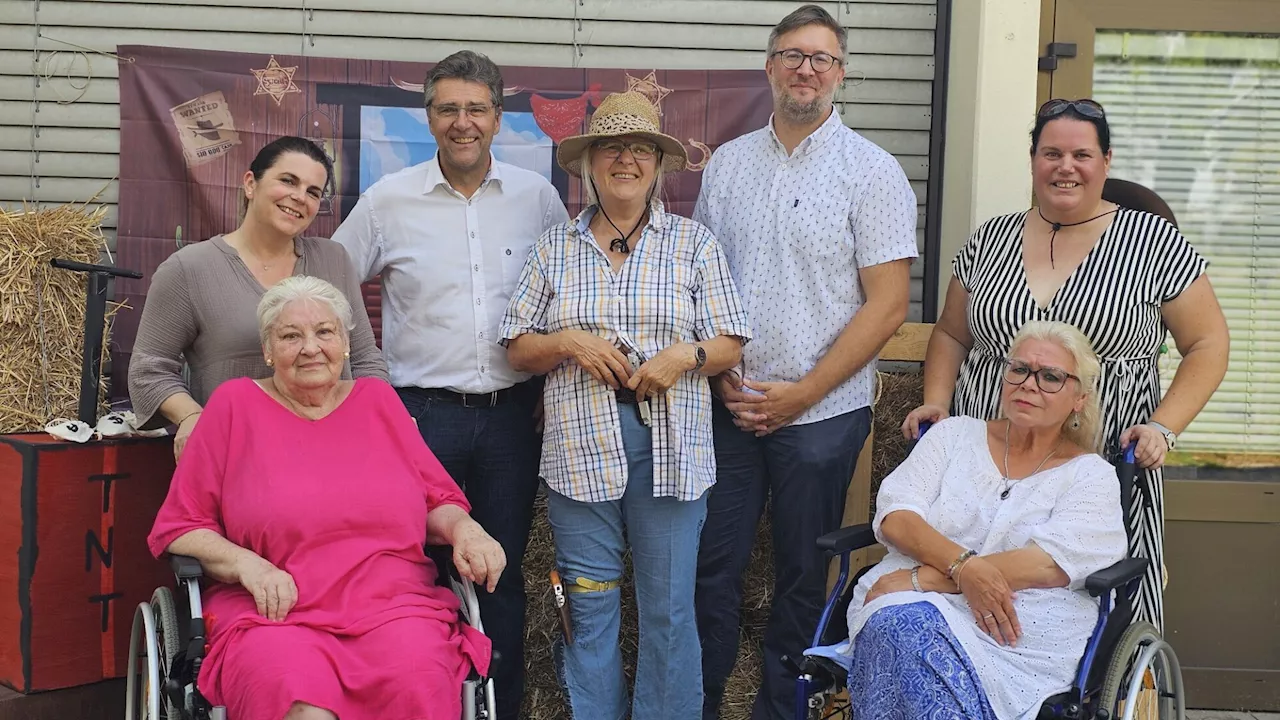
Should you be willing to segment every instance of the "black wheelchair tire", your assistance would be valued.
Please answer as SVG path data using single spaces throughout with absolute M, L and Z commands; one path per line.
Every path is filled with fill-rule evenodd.
M 157 642 L 158 646 L 161 696 L 161 711 L 166 720 L 181 720 L 182 716 L 163 691 L 164 685 L 180 646 L 179 627 L 175 603 L 172 591 L 167 587 L 158 587 L 154 592 L 151 600 L 152 610 L 157 622 Z
M 1140 621 L 1132 624 L 1122 635 L 1115 647 L 1099 696 L 1097 707 L 1109 711 L 1112 718 L 1119 717 L 1118 701 L 1127 688 L 1131 663 L 1136 657 L 1144 640 L 1154 637 L 1159 638 L 1160 634 L 1152 624 L 1144 621 Z

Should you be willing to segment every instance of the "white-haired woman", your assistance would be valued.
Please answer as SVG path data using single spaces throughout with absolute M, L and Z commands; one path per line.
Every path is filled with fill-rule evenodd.
M 749 331 L 743 307 L 718 244 L 704 225 L 666 212 L 659 200 L 663 173 L 684 169 L 687 155 L 678 140 L 660 132 L 657 111 L 646 97 L 634 92 L 608 95 L 593 115 L 588 133 L 562 141 L 557 159 L 567 172 L 583 177 L 590 204 L 576 219 L 548 230 L 533 247 L 500 328 L 513 368 L 547 376 L 545 395 L 545 428 L 540 474 L 549 485 L 549 515 L 572 620 L 572 643 L 560 647 L 562 675 L 574 718 L 620 719 L 629 714 L 618 636 L 624 549 L 629 545 L 635 571 L 640 641 L 631 716 L 634 720 L 698 717 L 702 706 L 700 647 L 693 605 L 699 535 L 706 514 L 706 492 L 715 480 L 709 377 L 736 365 Z
M 1115 469 L 1097 454 L 1101 421 L 1098 394 L 1099 362 L 1086 338 L 1070 324 L 1037 321 L 1025 324 L 1014 340 L 1003 371 L 1002 418 L 990 422 L 962 416 L 942 420 L 926 434 L 905 462 L 886 478 L 879 491 L 873 529 L 889 554 L 857 584 L 848 615 L 853 657 L 848 681 L 856 717 L 1034 718 L 1046 697 L 1068 690 L 1096 618 L 1097 603 L 1082 587 L 1087 576 L 1116 562 L 1125 555 L 1126 537 Z
M 436 568 L 424 554 L 425 542 L 451 545 L 460 574 L 492 590 L 506 563 L 501 547 L 469 517 L 467 500 L 423 442 L 413 422 L 391 387 L 379 379 L 342 380 L 353 311 L 344 294 L 324 279 L 294 275 L 265 292 L 257 311 L 264 360 L 275 372 L 269 379 L 231 379 L 215 389 L 182 457 L 149 538 L 150 549 L 157 557 L 166 552 L 197 557 L 211 581 L 203 593 L 211 644 L 197 683 L 205 697 L 241 720 L 456 719 L 460 713 L 460 685 L 472 665 L 484 673 L 489 661 L 489 640 L 458 622 L 456 596 L 436 582 Z

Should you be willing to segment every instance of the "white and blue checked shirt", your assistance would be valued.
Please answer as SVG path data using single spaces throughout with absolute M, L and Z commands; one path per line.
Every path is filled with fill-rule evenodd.
M 718 243 L 704 225 L 666 212 L 657 203 L 637 245 L 616 274 L 588 227 L 596 208 L 585 209 L 576 220 L 549 228 L 536 243 L 524 267 L 499 331 L 504 344 L 526 333 L 549 334 L 574 328 L 594 333 L 619 346 L 633 348 L 646 361 L 674 343 L 707 340 L 722 335 L 750 339 L 747 316 Z M 539 475 L 559 494 L 587 503 L 620 500 L 627 485 L 628 469 L 614 391 L 570 360 L 549 372 L 545 389 L 545 430 Z M 663 398 L 652 400 L 654 496 L 694 501 L 716 482 L 709 384 L 704 376 L 686 372 Z
M 844 125 L 835 112 L 789 155 L 773 130 L 773 118 L 766 127 L 735 139 L 718 149 L 705 169 L 693 219 L 706 225 L 720 242 L 755 329 L 755 340 L 744 351 L 745 377 L 757 381 L 797 381 L 809 373 L 853 318 L 866 299 L 859 274 L 861 268 L 917 256 L 917 200 L 905 173 L 895 157 Z M 875 365 L 873 360 L 795 420 L 796 425 L 817 422 L 871 405 L 873 396 Z

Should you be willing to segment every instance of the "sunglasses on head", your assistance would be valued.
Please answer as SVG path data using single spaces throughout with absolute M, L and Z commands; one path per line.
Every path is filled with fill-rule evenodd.
M 1041 105 L 1037 115 L 1042 118 L 1051 118 L 1056 117 L 1070 110 L 1084 117 L 1095 119 L 1105 119 L 1105 113 L 1101 105 L 1092 100 L 1082 99 L 1073 101 L 1064 99 L 1052 99 Z

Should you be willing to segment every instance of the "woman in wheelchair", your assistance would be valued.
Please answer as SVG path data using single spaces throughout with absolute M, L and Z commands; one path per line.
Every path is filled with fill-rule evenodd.
M 458 601 L 448 588 L 436 585 L 436 568 L 424 554 L 424 543 L 451 545 L 459 573 L 492 591 L 506 563 L 501 547 L 469 517 L 467 500 L 426 446 L 392 387 L 375 378 L 341 380 L 353 311 L 343 293 L 321 279 L 296 275 L 267 290 L 257 309 L 263 354 L 274 375 L 263 380 L 239 379 L 225 382 L 213 394 L 183 454 L 148 541 L 152 552 L 195 556 L 212 582 L 203 590 L 209 649 L 197 681 L 201 693 L 215 705 L 225 705 L 231 720 L 363 720 L 457 719 L 461 711 L 459 690 L 471 667 L 485 674 L 491 656 L 488 638 L 458 621 Z
M 857 583 L 848 614 L 852 659 L 848 683 L 854 718 L 1034 718 L 1044 698 L 1068 690 L 1095 621 L 1098 605 L 1082 588 L 1086 577 L 1124 557 L 1126 539 L 1115 469 L 1096 453 L 1099 439 L 1098 361 L 1084 335 L 1071 326 L 1054 322 L 1030 322 L 1017 334 L 1003 374 L 1002 418 L 991 422 L 958 416 L 939 422 L 880 487 L 873 530 L 890 552 Z

